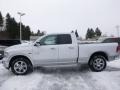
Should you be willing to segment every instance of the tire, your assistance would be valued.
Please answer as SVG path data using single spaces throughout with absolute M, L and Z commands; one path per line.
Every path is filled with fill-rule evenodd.
M 103 71 L 106 67 L 107 63 L 106 62 L 106 58 L 104 56 L 100 55 L 94 55 L 90 60 L 88 64 L 91 70 L 97 72 Z
M 33 71 L 33 67 L 29 60 L 26 58 L 22 57 L 18 57 L 14 59 L 11 64 L 11 71 L 16 75 L 25 75 Z

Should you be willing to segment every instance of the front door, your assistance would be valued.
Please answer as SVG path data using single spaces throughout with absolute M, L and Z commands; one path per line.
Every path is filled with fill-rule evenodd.
M 58 60 L 58 49 L 57 40 L 57 36 L 55 35 L 49 35 L 45 37 L 40 40 L 40 46 L 36 46 L 34 50 L 35 50 L 34 53 L 34 59 L 36 64 L 49 64 L 56 63 Z

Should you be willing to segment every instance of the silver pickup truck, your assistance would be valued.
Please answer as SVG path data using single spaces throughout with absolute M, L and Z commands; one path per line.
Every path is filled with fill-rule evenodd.
M 73 65 L 77 65 L 83 62 L 89 63 L 88 64 L 89 66 L 92 71 L 96 71 L 98 72 L 104 70 L 106 67 L 106 62 L 109 61 L 114 60 L 118 57 L 118 53 L 120 49 L 117 43 L 100 43 L 86 44 L 82 44 L 78 43 L 77 39 L 74 33 L 63 33 L 61 34 L 50 34 L 43 36 L 38 39 L 33 43 L 29 43 L 17 45 L 10 47 L 6 48 L 4 54 L 3 63 L 5 67 L 5 68 L 10 69 L 11 67 L 11 70 L 14 74 L 21 75 L 27 74 L 28 72 L 32 71 L 33 67 L 38 66 L 43 66 L 41 67 L 50 66 L 57 66 L 61 65 L 62 66 Z

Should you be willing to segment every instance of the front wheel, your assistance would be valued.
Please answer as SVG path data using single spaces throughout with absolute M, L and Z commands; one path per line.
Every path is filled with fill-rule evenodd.
M 93 71 L 99 72 L 105 69 L 106 67 L 106 58 L 104 56 L 100 55 L 94 55 L 90 60 L 88 64 L 89 64 L 90 69 Z
M 28 71 L 31 71 L 32 67 L 31 69 L 32 66 L 28 60 L 29 59 L 27 59 L 23 57 L 19 57 L 17 58 L 12 62 L 11 67 L 12 72 L 17 75 L 24 75 L 30 72 Z

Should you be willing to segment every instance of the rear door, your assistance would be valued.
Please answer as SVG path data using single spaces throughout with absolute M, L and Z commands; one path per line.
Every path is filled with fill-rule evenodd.
M 59 43 L 58 50 L 59 48 L 58 52 L 59 58 L 59 62 L 66 63 L 71 63 L 76 62 L 78 53 L 78 50 L 77 45 L 72 42 L 72 38 L 70 34 L 62 34 L 58 35 L 58 45 Z

